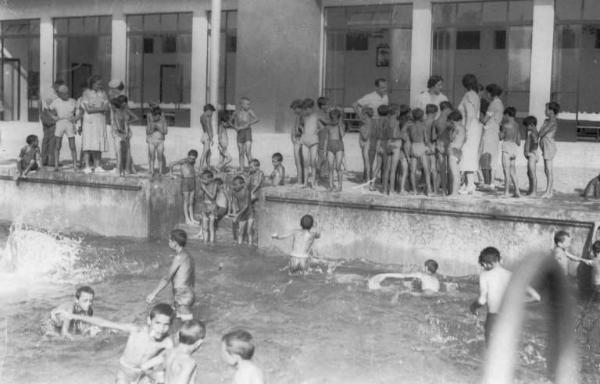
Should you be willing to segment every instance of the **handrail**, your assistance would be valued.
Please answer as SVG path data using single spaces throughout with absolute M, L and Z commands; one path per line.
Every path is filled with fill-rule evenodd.
M 591 221 L 586 221 L 546 218 L 540 217 L 528 217 L 512 215 L 492 213 L 471 212 L 443 209 L 435 209 L 415 207 L 405 207 L 379 204 L 331 201 L 324 201 L 313 199 L 284 197 L 268 195 L 265 194 L 265 201 L 274 202 L 311 205 L 339 208 L 349 208 L 380 211 L 390 211 L 404 213 L 431 215 L 490 220 L 496 220 L 532 224 L 558 225 L 587 228 L 591 230 L 595 229 L 595 223 Z
M 26 178 L 20 178 L 19 181 L 20 183 L 25 182 L 30 183 L 47 184 L 60 185 L 82 187 L 94 188 L 103 189 L 124 190 L 131 191 L 139 191 L 143 188 L 141 185 L 126 185 L 103 183 L 96 183 L 79 181 L 67 180 L 54 179 L 34 178 L 28 177 Z M 9 181 L 14 181 L 14 177 L 5 175 L 0 175 L 0 180 Z

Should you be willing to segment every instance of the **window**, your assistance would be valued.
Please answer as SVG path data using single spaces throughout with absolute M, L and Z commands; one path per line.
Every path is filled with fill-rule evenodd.
M 163 36 L 162 40 L 163 44 L 162 51 L 164 53 L 176 53 L 177 51 L 177 41 L 176 36 Z
M 346 35 L 346 51 L 368 51 L 369 49 L 368 39 L 369 35 L 363 32 L 351 32 Z
M 506 30 L 497 30 L 495 31 L 494 32 L 494 49 L 506 49 Z
M 480 31 L 458 31 L 457 36 L 456 49 L 480 49 Z
M 440 31 L 434 31 L 433 44 L 433 49 L 450 49 L 450 33 L 447 31 L 442 30 Z
M 147 54 L 153 53 L 154 49 L 154 39 L 152 38 L 144 38 L 143 41 L 143 51 L 146 55 Z

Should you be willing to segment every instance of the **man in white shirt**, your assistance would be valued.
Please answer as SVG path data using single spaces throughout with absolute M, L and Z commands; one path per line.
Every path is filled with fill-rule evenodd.
M 427 82 L 427 86 L 428 90 L 424 91 L 418 96 L 415 108 L 419 108 L 425 111 L 427 105 L 430 104 L 436 105 L 438 107 L 438 111 L 436 115 L 436 120 L 440 114 L 440 103 L 444 101 L 448 101 L 447 97 L 441 92 L 443 84 L 443 78 L 438 75 L 432 75 Z
M 388 89 L 387 82 L 384 78 L 379 78 L 374 81 L 375 87 L 375 91 L 368 94 L 364 96 L 353 104 L 353 107 L 357 115 L 356 117 L 361 116 L 361 112 L 362 108 L 367 107 L 372 108 L 374 113 L 373 118 L 380 118 L 377 112 L 377 108 L 382 105 L 389 105 L 388 93 Z

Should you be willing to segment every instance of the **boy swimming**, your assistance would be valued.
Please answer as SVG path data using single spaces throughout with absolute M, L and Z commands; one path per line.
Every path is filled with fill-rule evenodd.
M 406 273 L 386 273 L 378 274 L 370 278 L 368 282 L 368 288 L 371 290 L 376 290 L 381 289 L 381 284 L 384 280 L 389 278 L 408 279 L 414 279 L 420 283 L 420 291 L 425 294 L 432 294 L 440 291 L 440 283 L 436 273 L 438 268 L 438 263 L 434 260 L 430 259 L 425 261 L 424 266 L 424 272 Z
M 81 321 L 71 320 L 64 316 L 64 313 L 74 314 L 89 317 L 93 315 L 93 311 L 92 307 L 95 294 L 93 289 L 88 286 L 82 286 L 77 289 L 75 293 L 75 298 L 74 302 L 65 303 L 51 310 L 49 316 L 42 324 L 41 329 L 44 336 L 49 337 L 61 336 L 67 338 L 72 338 L 72 334 L 87 335 L 94 336 L 98 331 L 97 329 L 84 325 Z
M 227 364 L 236 368 L 236 372 L 232 382 L 234 384 L 264 384 L 263 372 L 251 361 L 255 349 L 252 336 L 249 332 L 241 329 L 228 332 L 222 338 L 222 358 Z
M 312 230 L 315 221 L 311 215 L 304 215 L 300 220 L 301 229 L 296 230 L 284 235 L 279 235 L 275 233 L 271 236 L 275 239 L 285 239 L 289 237 L 293 237 L 291 255 L 289 266 L 289 271 L 293 274 L 297 272 L 304 272 L 308 269 L 309 263 L 309 259 L 312 254 L 312 248 L 315 240 L 320 238 L 320 233 Z

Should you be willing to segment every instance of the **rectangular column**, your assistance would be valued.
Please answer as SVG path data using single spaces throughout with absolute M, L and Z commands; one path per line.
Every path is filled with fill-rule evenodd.
M 122 81 L 127 85 L 127 81 L 126 77 L 127 71 L 127 28 L 125 15 L 121 13 L 116 13 L 112 15 L 111 58 L 111 79 L 118 79 Z
M 217 108 L 219 97 L 219 74 L 220 52 L 220 41 L 221 19 L 221 0 L 212 0 L 211 5 L 211 27 L 210 44 L 211 48 L 210 63 L 210 73 L 209 77 L 210 81 L 210 102 Z
M 534 0 L 531 61 L 530 88 L 529 114 L 535 116 L 540 122 L 544 120 L 545 104 L 550 100 L 551 92 L 553 50 L 554 26 L 554 0 Z
M 431 0 L 420 0 L 413 2 L 411 59 L 410 96 L 410 105 L 414 107 L 419 94 L 426 89 L 427 81 L 430 75 L 431 68 L 432 46 L 432 9 Z
M 208 45 L 207 41 L 208 37 L 208 22 L 205 8 L 193 12 L 192 31 L 192 47 L 191 70 L 191 98 L 190 127 L 198 126 L 203 107 L 206 103 L 207 79 L 207 67 L 208 61 L 207 59 Z
M 40 20 L 40 95 L 44 95 L 44 92 L 51 87 L 53 83 L 54 55 L 54 31 L 52 19 L 47 16 L 42 16 Z

